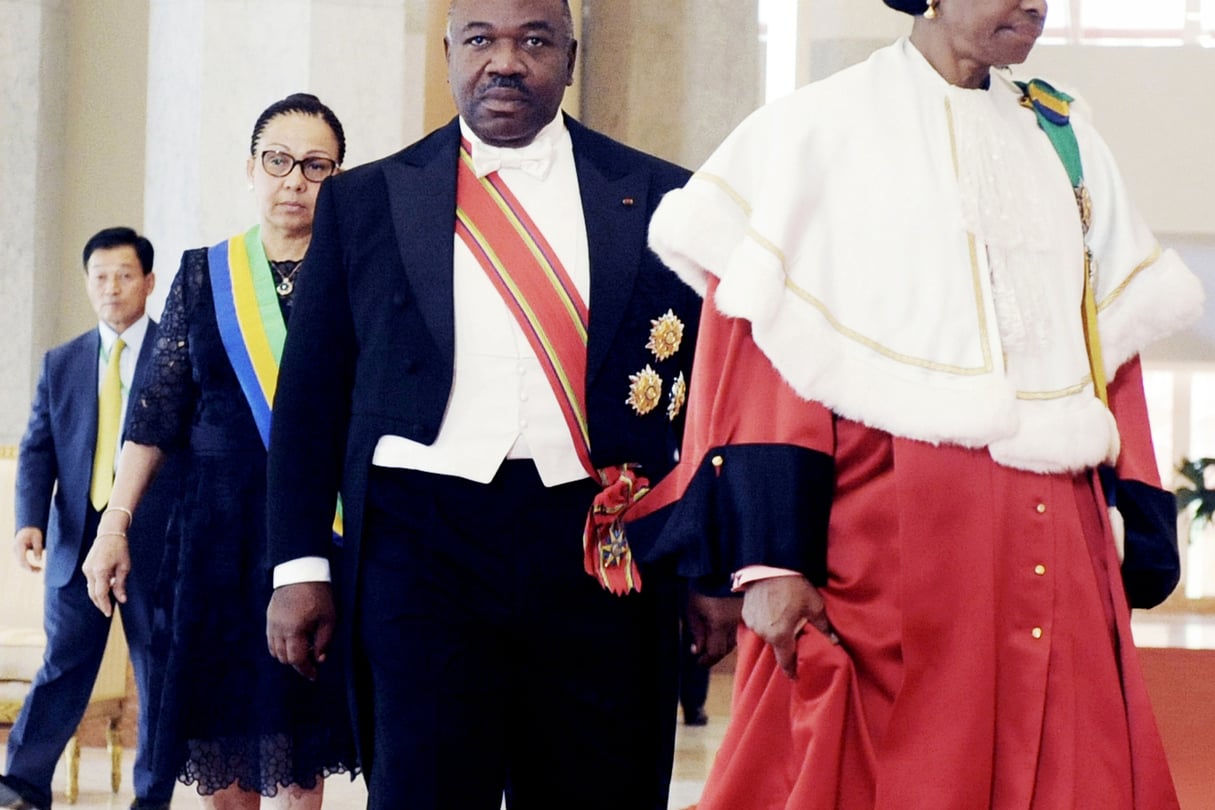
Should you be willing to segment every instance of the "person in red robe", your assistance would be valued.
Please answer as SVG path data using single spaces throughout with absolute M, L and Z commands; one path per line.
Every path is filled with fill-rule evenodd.
M 1124 491 L 1166 506 L 1153 452 L 1138 354 L 1142 347 L 1198 317 L 1202 288 L 1173 252 L 1161 249 L 1130 202 L 1106 145 L 1064 94 L 1054 95 L 1063 125 L 1074 131 L 1084 175 L 1078 198 L 1022 87 L 991 66 L 1022 63 L 1041 32 L 1046 10 L 1043 0 L 885 0 L 916 17 L 912 34 L 857 66 L 760 109 L 738 128 L 683 189 L 668 194 L 651 223 L 650 246 L 705 298 L 680 466 L 652 496 L 651 507 L 676 501 L 654 557 L 670 556 L 707 591 L 730 581 L 745 593 L 731 722 L 705 787 L 699 810 L 1060 810 L 1166 810 L 1179 807 L 1130 633 L 1130 610 L 1120 574 L 1122 521 L 1111 497 Z M 1095 326 L 1083 322 L 1087 250 Z

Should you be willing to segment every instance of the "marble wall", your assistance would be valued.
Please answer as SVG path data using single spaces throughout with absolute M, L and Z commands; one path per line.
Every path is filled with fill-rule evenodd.
M 257 218 L 245 175 L 253 123 L 267 105 L 296 91 L 313 92 L 329 105 L 343 122 L 347 141 L 347 167 L 393 152 L 422 134 L 424 85 L 421 81 L 429 5 L 417 0 L 151 0 L 147 120 L 146 227 L 166 256 L 166 276 L 154 303 L 158 310 L 181 252 L 187 248 L 210 244 L 249 227 Z
M 66 17 L 66 38 L 45 46 L 65 49 L 62 75 L 53 79 L 47 90 L 62 97 L 66 109 L 62 126 L 43 145 L 53 149 L 62 171 L 59 208 L 49 211 L 57 241 L 57 260 L 54 268 L 59 280 L 55 335 L 57 342 L 73 336 L 97 323 L 84 292 L 81 251 L 87 239 L 100 229 L 123 224 L 143 231 L 144 219 L 145 132 L 148 19 L 147 0 L 107 0 L 103 3 L 63 0 Z M 163 272 L 168 263 L 159 251 L 155 267 Z
M 582 116 L 587 124 L 629 144 L 691 168 L 698 167 L 733 128 L 761 102 L 761 54 L 755 3 L 736 0 L 584 0 L 582 48 Z
M 0 445 L 13 445 L 24 429 L 42 352 L 53 339 L 57 314 L 59 278 L 56 272 L 61 181 L 65 163 L 62 139 L 66 105 L 61 91 L 67 60 L 67 13 L 61 0 L 0 0 L 0 239 L 0 322 L 6 339 L 0 357 Z

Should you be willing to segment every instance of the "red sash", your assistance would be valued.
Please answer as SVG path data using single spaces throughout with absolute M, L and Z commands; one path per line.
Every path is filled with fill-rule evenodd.
M 591 462 L 585 391 L 587 352 L 588 309 L 549 243 L 496 172 L 479 179 L 473 170 L 469 142 L 462 141 L 457 182 L 456 233 L 469 248 L 519 323 L 543 368 L 559 404 L 582 466 L 603 488 L 591 506 L 583 537 L 585 569 L 613 593 L 622 594 L 641 589 L 641 577 L 626 541 L 622 519 L 626 511 L 648 491 L 648 480 L 637 476 L 629 465 L 596 469 Z

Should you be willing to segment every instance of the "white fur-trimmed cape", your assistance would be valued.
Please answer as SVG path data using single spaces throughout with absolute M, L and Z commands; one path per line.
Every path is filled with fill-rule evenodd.
M 1117 457 L 1118 431 L 1110 414 L 1094 396 L 1079 316 L 1084 246 L 1071 188 L 1060 161 L 1011 83 L 998 75 L 987 92 L 949 86 L 905 39 L 860 64 L 760 109 L 735 130 L 684 188 L 668 194 L 654 215 L 650 245 L 685 281 L 704 293 L 708 273 L 720 280 L 715 301 L 722 314 L 749 320 L 757 344 L 798 394 L 878 429 L 922 441 L 988 448 L 998 464 L 1041 472 L 1082 469 Z M 1202 313 L 1202 286 L 1172 251 L 1163 251 L 1129 202 L 1116 166 L 1102 140 L 1082 118 L 1072 115 L 1094 208 L 1088 242 L 1096 256 L 1099 321 L 1108 378 L 1146 345 L 1187 325 Z M 959 149 L 987 147 L 967 141 L 955 108 L 974 109 L 975 93 L 983 93 L 979 109 L 1033 158 L 1028 165 L 1005 168 L 1027 173 L 1040 191 L 1043 219 L 1053 231 L 1033 249 L 1043 256 L 1045 345 L 1013 348 L 1000 340 L 987 245 L 964 225 L 957 168 Z

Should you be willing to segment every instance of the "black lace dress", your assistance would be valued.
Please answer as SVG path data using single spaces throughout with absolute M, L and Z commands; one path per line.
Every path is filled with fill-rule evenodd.
M 169 657 L 156 750 L 157 761 L 178 769 L 180 779 L 206 795 L 233 784 L 270 796 L 289 783 L 311 788 L 319 776 L 355 768 L 345 698 L 335 671 L 313 684 L 269 656 L 265 636 L 265 611 L 272 589 L 272 572 L 266 557 L 266 453 L 251 412 L 222 345 L 217 324 L 205 249 L 186 251 L 168 297 L 157 338 L 154 376 L 132 413 L 126 438 L 167 450 L 188 449 L 187 471 L 167 543 L 176 549 L 172 618 L 166 632 Z M 280 301 L 287 318 L 289 298 Z

